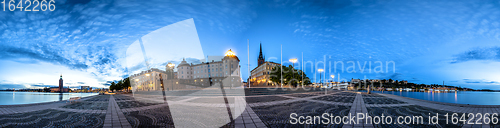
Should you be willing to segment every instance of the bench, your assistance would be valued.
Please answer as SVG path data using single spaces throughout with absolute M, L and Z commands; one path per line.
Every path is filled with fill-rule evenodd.
M 69 101 L 71 104 L 74 100 L 76 102 L 78 100 L 82 98 L 80 97 L 71 97 L 69 100 Z

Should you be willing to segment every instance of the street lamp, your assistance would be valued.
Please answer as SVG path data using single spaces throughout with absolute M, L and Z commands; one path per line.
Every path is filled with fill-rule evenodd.
M 332 77 L 332 83 L 334 80 L 335 75 L 330 75 L 331 79 Z M 332 85 L 333 87 L 333 84 Z
M 172 92 L 173 90 L 173 80 L 174 78 L 173 73 L 173 69 L 175 66 L 175 64 L 169 62 L 167 65 L 170 69 L 171 70 L 170 73 L 172 80 L 171 81 L 172 85 L 171 83 L 172 87 Z
M 297 62 L 297 58 L 293 58 L 288 60 L 291 62 L 292 62 L 292 76 L 291 83 L 293 79 L 294 81 L 294 63 Z
M 322 69 L 318 69 L 318 71 L 320 74 L 320 82 L 319 80 L 320 84 L 321 85 L 322 85 L 321 78 L 321 72 L 325 71 Z

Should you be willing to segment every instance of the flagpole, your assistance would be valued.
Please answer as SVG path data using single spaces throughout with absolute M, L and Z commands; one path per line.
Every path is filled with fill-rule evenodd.
M 248 81 L 248 86 L 250 89 L 251 85 L 251 81 L 250 83 L 251 79 L 250 66 L 249 48 L 249 39 L 247 39 L 247 54 L 248 58 L 247 56 L 248 60 L 248 63 L 247 61 L 248 65 L 248 76 L 249 74 Z

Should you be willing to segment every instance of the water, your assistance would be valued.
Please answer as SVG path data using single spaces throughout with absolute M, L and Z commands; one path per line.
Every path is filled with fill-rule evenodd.
M 54 93 L 36 92 L 16 92 L 0 91 L 0 105 L 12 105 L 25 104 L 38 103 L 47 102 L 58 101 L 67 100 L 71 97 L 84 97 L 96 95 L 99 93 L 61 93 L 63 94 L 58 93 Z
M 390 91 L 384 91 L 383 93 L 387 94 L 391 94 L 401 96 L 425 100 L 440 102 L 451 103 L 463 104 L 478 105 L 500 105 L 500 92 L 482 92 L 462 91 L 446 93 L 426 92 L 422 92 Z M 377 93 L 381 93 L 383 92 L 377 91 L 372 91 Z

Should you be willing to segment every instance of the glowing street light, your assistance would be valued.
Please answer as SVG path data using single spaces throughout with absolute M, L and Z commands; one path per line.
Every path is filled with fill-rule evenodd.
M 321 85 L 322 85 L 321 80 L 321 72 L 325 71 L 322 69 L 318 69 L 318 71 L 320 74 L 320 82 L 319 80 L 320 84 Z
M 175 66 L 175 64 L 169 62 L 167 65 L 172 71 L 170 71 L 170 75 L 172 79 L 174 79 L 173 73 L 173 69 Z M 172 81 L 172 91 L 173 89 L 173 81 L 174 80 L 169 80 Z

